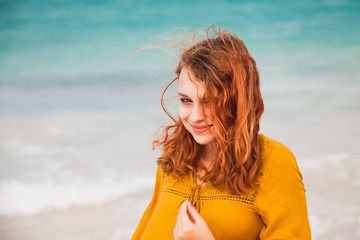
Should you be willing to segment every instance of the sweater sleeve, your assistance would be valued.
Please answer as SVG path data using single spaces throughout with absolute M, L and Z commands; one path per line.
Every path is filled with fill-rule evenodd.
M 310 225 L 308 219 L 307 206 L 304 186 L 302 180 L 302 176 L 297 165 L 295 157 L 284 145 L 276 148 L 264 163 L 263 170 L 263 178 L 255 202 L 255 207 L 263 220 L 264 226 L 260 234 L 260 239 L 311 239 Z
M 131 239 L 132 240 L 136 240 L 141 238 L 142 234 L 148 223 L 156 206 L 160 196 L 163 185 L 163 173 L 160 166 L 159 166 L 157 170 L 156 177 L 155 186 L 153 196 L 151 201 L 144 213 Z

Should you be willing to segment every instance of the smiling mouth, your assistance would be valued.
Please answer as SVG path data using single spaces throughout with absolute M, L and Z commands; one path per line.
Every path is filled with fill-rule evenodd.
M 209 128 L 207 125 L 192 125 L 190 124 L 192 128 L 192 130 L 196 133 L 203 133 L 209 129 L 210 126 L 211 127 L 214 125 L 209 125 Z

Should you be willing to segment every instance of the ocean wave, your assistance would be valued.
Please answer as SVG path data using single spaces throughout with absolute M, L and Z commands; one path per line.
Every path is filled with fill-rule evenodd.
M 5 216 L 23 216 L 35 214 L 54 209 L 65 209 L 74 206 L 78 206 L 99 205 L 105 202 L 132 195 L 145 190 L 151 190 L 153 188 L 154 178 L 150 177 L 134 176 L 124 176 L 119 179 L 107 178 L 99 180 L 80 179 L 64 182 L 55 182 L 50 180 L 39 182 L 25 182 L 17 180 L 6 180 L 1 183 L 0 188 L 0 215 Z
M 318 169 L 322 168 L 325 164 L 330 164 L 340 169 L 344 168 L 344 163 L 349 157 L 347 154 L 343 153 L 334 153 L 332 154 L 327 154 L 306 159 L 303 161 L 299 162 L 300 167 L 303 169 Z

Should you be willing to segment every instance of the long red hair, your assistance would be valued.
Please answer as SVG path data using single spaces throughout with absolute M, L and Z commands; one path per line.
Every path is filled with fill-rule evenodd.
M 183 48 L 176 71 L 176 77 L 167 87 L 179 78 L 180 73 L 183 67 L 192 72 L 196 81 L 200 81 L 204 85 L 206 97 L 210 100 L 211 110 L 211 116 L 216 135 L 215 139 L 217 158 L 211 170 L 207 171 L 202 180 L 210 181 L 216 186 L 223 185 L 231 192 L 240 194 L 255 185 L 255 179 L 261 163 L 258 135 L 259 129 L 259 122 L 264 110 L 263 102 L 260 90 L 259 75 L 255 62 L 241 39 L 234 34 L 213 26 L 205 33 L 206 39 L 197 43 L 193 43 L 187 48 Z M 163 105 L 164 101 L 162 96 L 162 105 L 165 111 L 176 123 L 165 127 L 161 140 L 155 140 L 153 144 L 162 146 L 163 154 L 158 159 L 158 163 L 166 174 L 172 174 L 179 176 L 187 174 L 192 170 L 203 167 L 199 160 L 202 146 L 195 142 L 192 136 L 186 129 L 181 121 L 172 117 Z

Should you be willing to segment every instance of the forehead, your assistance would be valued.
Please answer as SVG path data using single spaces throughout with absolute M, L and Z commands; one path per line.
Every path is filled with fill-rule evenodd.
M 189 97 L 193 97 L 204 96 L 205 92 L 205 89 L 203 83 L 202 83 L 195 78 L 191 72 L 185 68 L 182 68 L 182 69 L 179 76 L 179 81 L 178 88 L 179 93 L 182 93 L 188 95 Z

